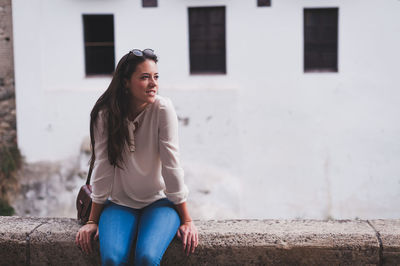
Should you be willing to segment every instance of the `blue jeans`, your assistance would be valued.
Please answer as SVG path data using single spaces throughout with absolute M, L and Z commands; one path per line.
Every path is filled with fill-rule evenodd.
M 99 232 L 100 250 L 102 265 L 131 265 L 133 260 L 134 265 L 159 265 L 163 255 L 176 233 L 180 225 L 180 219 L 173 203 L 166 198 L 164 198 L 154 202 L 147 206 L 141 209 L 136 209 L 123 206 L 114 203 L 108 200 L 105 205 L 100 217 L 99 224 Z

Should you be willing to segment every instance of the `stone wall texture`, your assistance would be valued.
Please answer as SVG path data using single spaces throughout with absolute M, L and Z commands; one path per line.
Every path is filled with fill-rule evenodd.
M 199 245 L 194 253 L 187 257 L 183 254 L 181 241 L 174 239 L 164 255 L 161 265 L 400 265 L 400 220 L 270 220 L 212 220 L 210 221 L 195 221 L 199 231 Z M 24 218 L 16 216 L 0 217 L 0 265 L 100 265 L 99 245 L 96 241 L 94 245 L 94 252 L 89 255 L 84 254 L 74 243 L 75 236 L 80 227 L 76 219 L 60 218 Z
M 17 141 L 16 136 L 16 113 L 15 96 L 14 75 L 13 52 L 12 16 L 11 5 L 11 0 L 0 0 L 0 145 L 15 145 Z

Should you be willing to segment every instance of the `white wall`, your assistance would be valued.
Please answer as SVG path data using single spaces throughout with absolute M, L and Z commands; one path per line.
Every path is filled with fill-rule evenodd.
M 13 10 L 18 142 L 28 161 L 57 160 L 76 155 L 83 137 L 89 134 L 89 113 L 96 100 L 106 88 L 110 78 L 85 78 L 82 21 L 82 14 L 114 14 L 115 30 L 115 48 L 117 60 L 132 48 L 152 48 L 159 54 L 160 93 L 172 98 L 180 118 L 189 118 L 188 126 L 180 125 L 182 156 L 189 182 L 212 182 L 208 176 L 220 177 L 216 192 L 224 196 L 214 199 L 216 203 L 231 209 L 226 216 L 253 218 L 397 218 L 400 210 L 400 124 L 398 119 L 400 112 L 399 68 L 400 56 L 400 2 L 396 0 L 377 1 L 369 0 L 336 1 L 300 0 L 272 1 L 272 7 L 256 8 L 256 1 L 226 0 L 160 0 L 158 8 L 141 8 L 141 1 L 117 0 L 113 1 L 99 0 L 37 0 L 33 1 L 13 0 Z M 226 6 L 227 75 L 189 75 L 188 6 Z M 303 73 L 303 7 L 339 7 L 339 73 Z

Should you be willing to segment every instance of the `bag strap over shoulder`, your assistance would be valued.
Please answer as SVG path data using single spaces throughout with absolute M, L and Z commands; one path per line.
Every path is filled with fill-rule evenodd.
M 94 165 L 94 160 L 91 160 L 86 182 L 86 185 L 90 185 L 90 181 Z M 94 139 L 94 134 L 92 129 L 92 125 L 90 125 L 90 139 L 91 149 L 94 149 L 94 144 L 95 146 Z

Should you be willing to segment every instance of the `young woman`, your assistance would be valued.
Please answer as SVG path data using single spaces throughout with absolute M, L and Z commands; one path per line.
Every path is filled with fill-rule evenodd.
M 93 149 L 91 160 L 95 162 L 92 174 L 92 206 L 89 221 L 77 231 L 76 242 L 87 254 L 92 251 L 91 240 L 93 236 L 100 241 L 100 252 L 103 265 L 127 265 L 133 263 L 137 265 L 159 265 L 165 251 L 175 235 L 182 240 L 184 253 L 193 253 L 198 244 L 198 234 L 187 209 L 186 201 L 188 190 L 184 182 L 182 169 L 179 160 L 178 137 L 178 122 L 174 107 L 169 99 L 158 95 L 158 82 L 157 57 L 151 49 L 140 50 L 134 49 L 121 58 L 108 88 L 98 100 L 92 110 L 90 124 L 90 135 Z

